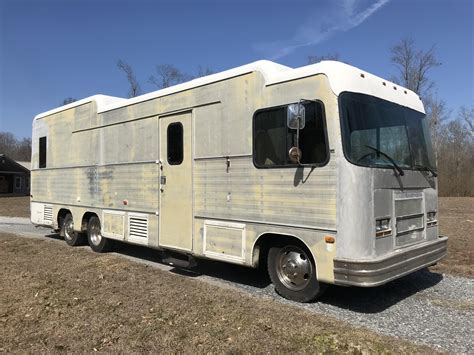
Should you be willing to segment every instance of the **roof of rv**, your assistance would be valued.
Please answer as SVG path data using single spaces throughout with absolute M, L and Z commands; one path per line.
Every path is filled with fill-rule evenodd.
M 358 92 L 372 95 L 424 112 L 423 104 L 417 94 L 409 90 L 350 65 L 335 61 L 325 61 L 297 68 L 291 68 L 266 60 L 262 60 L 207 76 L 194 79 L 190 81 L 129 99 L 100 95 L 96 95 L 37 115 L 35 119 L 43 117 L 77 106 L 93 101 L 97 104 L 98 113 L 108 111 L 194 88 L 256 71 L 261 73 L 264 78 L 266 86 L 320 74 L 327 75 L 332 90 L 337 95 L 344 91 Z
M 113 103 L 122 102 L 127 101 L 127 99 L 122 98 L 103 95 L 94 95 L 71 103 L 45 112 L 35 116 L 34 120 L 41 118 L 63 111 L 72 108 L 91 102 L 95 102 L 97 106 L 97 111 L 99 112 L 105 107 Z

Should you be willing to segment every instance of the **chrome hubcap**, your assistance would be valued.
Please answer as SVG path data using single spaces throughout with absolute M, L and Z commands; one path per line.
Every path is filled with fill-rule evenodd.
M 69 219 L 65 225 L 64 232 L 65 238 L 68 240 L 72 240 L 74 236 L 74 223 L 72 219 Z
M 279 256 L 277 259 L 277 273 L 280 281 L 288 288 L 292 290 L 300 290 L 305 288 L 308 284 L 313 271 L 312 269 L 312 265 L 305 251 L 295 246 L 289 246 L 281 249 Z
M 99 245 L 102 239 L 101 231 L 100 228 L 100 224 L 96 223 L 93 223 L 90 227 L 89 234 L 90 232 L 90 239 L 92 243 L 93 244 L 97 246 L 98 245 Z

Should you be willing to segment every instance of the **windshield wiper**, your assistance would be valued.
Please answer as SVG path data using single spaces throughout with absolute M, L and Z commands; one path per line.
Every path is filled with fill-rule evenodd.
M 388 159 L 393 165 L 394 168 L 396 169 L 400 176 L 404 176 L 404 172 L 396 163 L 390 156 L 376 148 L 369 145 L 364 145 L 367 147 L 382 155 Z
M 425 171 L 429 171 L 434 177 L 438 177 L 436 176 L 438 175 L 436 171 L 428 166 L 416 164 L 414 164 L 413 167 L 415 168 L 419 168 Z

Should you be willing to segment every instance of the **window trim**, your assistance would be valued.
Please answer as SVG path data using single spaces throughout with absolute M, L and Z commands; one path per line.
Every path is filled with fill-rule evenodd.
M 173 166 L 181 165 L 183 163 L 184 159 L 184 129 L 183 124 L 179 121 L 175 121 L 177 122 L 173 122 L 169 123 L 166 129 L 167 151 L 166 150 L 167 161 L 168 165 Z M 176 126 L 174 125 L 182 127 L 181 128 L 181 150 L 182 152 L 181 156 L 181 160 L 178 162 L 170 162 L 169 157 L 169 148 L 170 144 L 169 135 L 169 128 L 172 126 Z
M 324 134 L 324 138 L 327 149 L 326 159 L 322 163 L 312 164 L 306 164 L 302 165 L 296 164 L 276 165 L 262 166 L 257 165 L 255 160 L 256 156 L 256 144 L 255 146 L 256 130 L 255 123 L 256 115 L 262 112 L 271 110 L 275 110 L 283 107 L 287 107 L 292 104 L 297 104 L 300 102 L 292 102 L 280 105 L 262 108 L 255 111 L 252 118 L 252 159 L 254 167 L 258 169 L 285 169 L 289 168 L 312 167 L 324 167 L 329 163 L 330 159 L 330 151 L 327 127 L 326 116 L 326 112 L 324 102 L 318 99 L 308 100 L 314 104 L 317 103 L 321 105 L 322 119 L 323 128 Z

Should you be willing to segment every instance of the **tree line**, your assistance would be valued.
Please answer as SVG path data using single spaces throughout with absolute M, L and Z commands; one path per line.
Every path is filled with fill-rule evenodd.
M 15 160 L 20 161 L 31 161 L 31 138 L 17 139 L 12 133 L 6 132 L 0 132 L 0 154 L 3 154 Z
M 397 69 L 397 73 L 391 78 L 394 82 L 415 92 L 420 96 L 423 102 L 430 127 L 431 136 L 437 160 L 439 191 L 439 196 L 474 196 L 474 104 L 461 106 L 454 111 L 448 109 L 444 100 L 438 96 L 436 83 L 430 79 L 430 72 L 441 65 L 437 58 L 434 44 L 427 50 L 418 49 L 412 38 L 404 38 L 391 48 L 391 61 Z

